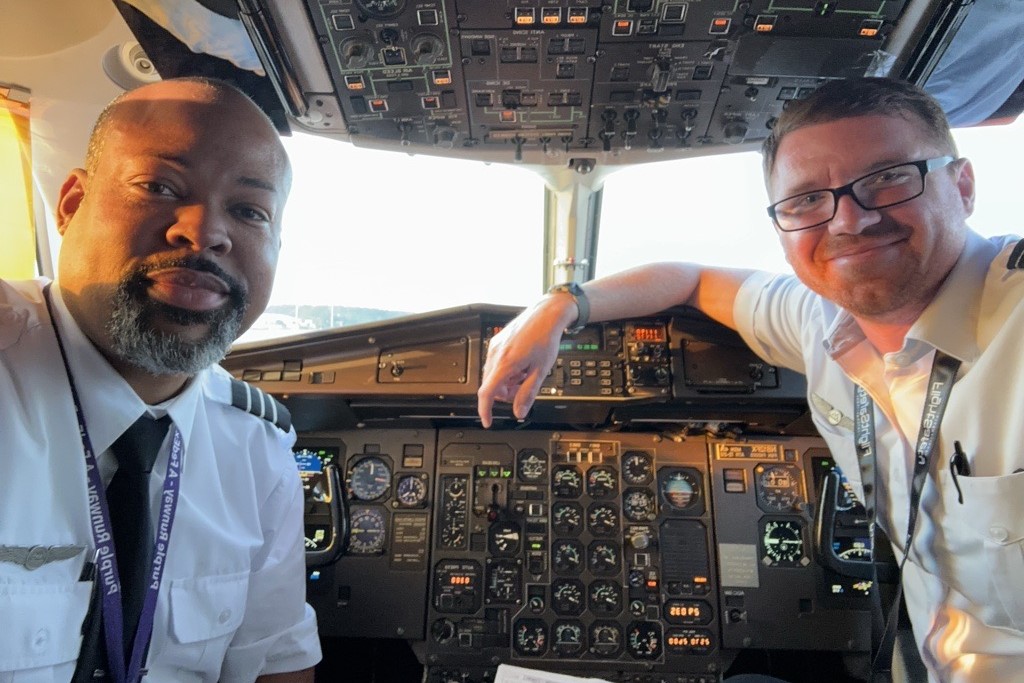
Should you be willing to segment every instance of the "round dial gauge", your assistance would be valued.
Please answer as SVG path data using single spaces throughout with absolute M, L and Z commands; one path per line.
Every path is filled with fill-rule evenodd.
M 798 520 L 770 520 L 763 523 L 762 542 L 764 551 L 765 565 L 797 566 L 804 558 L 804 546 L 802 526 Z
M 390 487 L 392 474 L 389 466 L 380 458 L 375 456 L 364 458 L 353 466 L 350 476 L 350 488 L 354 498 L 361 500 L 374 500 L 381 497 Z
M 701 493 L 700 474 L 694 470 L 688 469 L 678 469 L 666 473 L 663 479 L 659 473 L 661 494 L 666 503 L 671 507 L 677 510 L 686 510 L 697 506 L 701 499 Z
M 488 564 L 486 577 L 486 596 L 488 601 L 493 602 L 514 603 L 520 601 L 522 596 L 522 570 L 521 565 L 512 560 L 499 560 Z
M 609 467 L 601 467 L 592 467 L 587 473 L 587 490 L 590 496 L 597 498 L 603 498 L 611 496 L 615 494 L 617 490 L 617 478 L 615 470 Z
M 625 492 L 623 496 L 623 513 L 628 520 L 635 522 L 644 522 L 654 520 L 656 516 L 656 505 L 654 496 L 648 489 L 633 489 Z
M 406 507 L 415 507 L 423 504 L 426 497 L 427 490 L 425 481 L 417 475 L 405 475 L 398 479 L 396 487 L 396 495 L 399 503 Z
M 783 464 L 771 464 L 767 465 L 759 465 L 754 469 L 757 498 L 759 506 L 767 512 L 785 512 L 795 510 L 802 499 L 799 470 L 793 465 Z
M 488 542 L 490 552 L 495 555 L 513 555 L 519 552 L 521 541 L 521 529 L 518 524 L 511 522 L 496 522 L 489 528 L 489 538 Z
M 547 461 L 545 452 L 536 449 L 529 449 L 519 452 L 517 467 L 520 480 L 524 482 L 537 482 L 543 479 L 547 472 Z
M 552 560 L 553 566 L 556 572 L 563 574 L 579 573 L 581 569 L 583 560 L 583 549 L 580 543 L 570 540 L 557 540 L 552 547 Z
M 382 552 L 384 547 L 386 523 L 383 511 L 374 507 L 352 507 L 350 517 L 350 533 L 349 552 L 353 554 L 376 554 Z
M 573 535 L 577 534 L 582 530 L 583 520 L 582 508 L 576 503 L 559 502 L 552 505 L 552 521 L 555 531 L 562 535 Z
M 581 581 L 573 579 L 558 579 L 552 585 L 552 607 L 557 614 L 574 616 L 581 614 L 584 608 L 584 587 Z
M 603 504 L 593 504 L 588 510 L 587 519 L 588 526 L 592 534 L 598 536 L 607 536 L 615 533 L 618 527 L 618 511 L 613 505 Z
M 581 623 L 577 621 L 557 621 L 553 626 L 552 630 L 553 638 L 552 649 L 560 655 L 564 656 L 579 655 L 583 650 L 585 645 L 583 627 Z
M 650 660 L 660 658 L 662 650 L 662 633 L 660 623 L 643 621 L 641 622 L 634 622 L 627 628 L 627 647 L 631 655 L 636 658 Z
M 602 575 L 616 574 L 619 570 L 619 551 L 618 547 L 615 543 L 607 541 L 593 542 L 589 547 L 588 560 L 589 569 L 592 573 Z
M 601 657 L 612 657 L 618 655 L 622 647 L 622 630 L 620 625 L 611 621 L 605 622 L 597 621 L 590 626 L 590 651 L 594 654 Z
M 573 465 L 564 465 L 554 468 L 552 475 L 552 480 L 553 492 L 556 497 L 565 498 L 575 498 L 580 496 L 582 492 L 582 476 L 578 468 Z
M 397 16 L 404 10 L 407 0 L 355 0 L 356 6 L 363 12 L 370 17 L 377 18 L 388 18 Z
M 625 482 L 630 485 L 644 485 L 651 481 L 653 473 L 653 463 L 651 455 L 645 452 L 639 451 L 629 451 L 622 456 L 622 477 Z
M 591 611 L 597 614 L 612 616 L 619 613 L 622 608 L 622 593 L 621 588 L 617 582 L 608 580 L 597 580 L 590 584 L 588 592 L 588 603 Z
M 539 619 L 524 619 L 517 621 L 513 629 L 515 650 L 522 656 L 538 656 L 547 651 L 547 629 L 545 623 Z

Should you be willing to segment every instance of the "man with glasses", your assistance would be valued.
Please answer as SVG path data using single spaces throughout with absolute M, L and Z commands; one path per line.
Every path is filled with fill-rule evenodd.
M 919 88 L 886 78 L 831 82 L 784 110 L 762 150 L 766 184 L 773 203 L 768 210 L 795 276 L 674 263 L 651 264 L 574 287 L 558 287 L 515 319 L 491 341 L 478 401 L 482 423 L 490 427 L 494 401 L 511 401 L 515 416 L 524 418 L 555 359 L 562 331 L 587 322 L 648 314 L 686 303 L 733 329 L 766 361 L 805 373 L 812 418 L 836 460 L 891 541 L 897 559 L 904 559 L 902 584 L 915 638 L 932 681 L 1019 680 L 1024 658 L 1024 448 L 1019 406 L 1024 405 L 1024 366 L 1019 359 L 1024 310 L 1024 279 L 1015 237 L 984 239 L 966 227 L 974 206 L 974 175 L 970 162 L 959 158 L 941 107 Z

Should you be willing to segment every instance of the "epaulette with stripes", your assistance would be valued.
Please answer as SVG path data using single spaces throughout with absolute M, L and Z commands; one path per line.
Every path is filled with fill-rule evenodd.
M 270 422 L 283 431 L 288 432 L 291 427 L 291 416 L 287 408 L 273 397 L 262 390 L 241 380 L 231 378 L 231 401 L 233 406 Z
M 1020 239 L 1015 245 L 1010 254 L 1006 267 L 1010 270 L 1024 268 L 1024 239 Z

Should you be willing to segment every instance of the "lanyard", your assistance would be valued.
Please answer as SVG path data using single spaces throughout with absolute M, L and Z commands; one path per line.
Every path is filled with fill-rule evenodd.
M 125 661 L 123 616 L 120 584 L 108 506 L 96 455 L 87 430 L 83 410 L 49 298 L 49 284 L 43 291 L 70 387 L 86 463 L 89 518 L 96 551 L 98 576 L 95 580 L 101 582 L 103 618 L 109 673 L 115 683 L 137 683 L 146 673 L 141 664 L 152 634 L 157 599 L 178 499 L 183 441 L 180 430 L 173 428 L 172 444 L 165 475 L 149 579 L 129 660 Z
M 919 434 L 915 450 L 915 461 L 913 470 L 907 533 L 905 545 L 904 558 L 909 555 L 924 485 L 928 472 L 930 460 L 938 440 L 938 432 L 959 367 L 960 361 L 936 349 L 928 385 Z M 876 474 L 875 456 L 876 449 L 872 398 L 858 384 L 855 389 L 855 441 L 865 495 L 865 507 L 873 537 L 874 523 L 874 486 Z

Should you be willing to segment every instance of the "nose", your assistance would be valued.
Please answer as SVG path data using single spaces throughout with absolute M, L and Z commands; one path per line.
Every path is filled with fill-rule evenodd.
M 183 246 L 197 252 L 210 251 L 217 255 L 223 255 L 229 252 L 232 246 L 228 228 L 228 217 L 208 205 L 196 203 L 179 207 L 175 213 L 174 223 L 168 228 L 166 238 L 171 245 L 178 247 Z
M 835 215 L 828 224 L 828 231 L 832 234 L 859 234 L 866 228 L 876 223 L 881 219 L 878 210 L 870 210 L 862 208 L 854 199 L 852 195 L 843 195 L 838 198 Z

